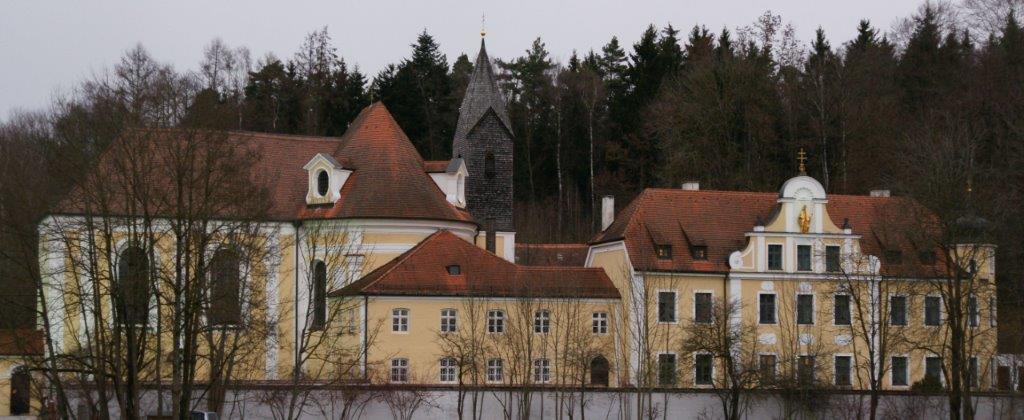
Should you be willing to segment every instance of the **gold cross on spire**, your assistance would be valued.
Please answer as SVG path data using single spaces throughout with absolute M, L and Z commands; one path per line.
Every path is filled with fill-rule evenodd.
M 481 17 L 481 29 L 480 34 L 482 38 L 485 37 L 486 33 L 485 26 L 485 14 L 482 14 Z
M 803 148 L 801 147 L 798 153 L 799 171 L 801 175 L 806 175 L 806 168 L 805 164 L 807 159 L 806 154 Z

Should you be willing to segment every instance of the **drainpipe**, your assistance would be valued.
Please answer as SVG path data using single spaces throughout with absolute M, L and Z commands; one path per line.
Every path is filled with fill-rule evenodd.
M 295 230 L 295 239 L 294 244 L 295 248 L 294 257 L 294 314 L 294 330 L 293 337 L 294 341 L 293 346 L 293 380 L 299 377 L 301 357 L 299 353 L 300 347 L 299 308 L 299 266 L 300 260 L 299 256 L 300 250 L 300 228 L 302 224 L 302 220 L 297 220 L 292 223 Z

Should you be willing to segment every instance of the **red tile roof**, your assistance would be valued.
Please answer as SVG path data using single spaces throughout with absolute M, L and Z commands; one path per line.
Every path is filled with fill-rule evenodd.
M 0 356 L 12 356 L 43 355 L 43 336 L 42 331 L 27 329 L 0 329 Z
M 744 249 L 747 243 L 746 233 L 753 231 L 753 226 L 770 222 L 778 208 L 778 193 L 729 191 L 665 189 L 650 188 L 645 190 L 619 213 L 609 228 L 594 237 L 592 244 L 624 240 L 635 269 L 646 271 L 710 272 L 723 273 L 729 271 L 728 257 L 732 252 Z M 909 266 L 919 258 L 916 250 L 923 246 L 904 234 L 909 230 L 898 228 L 906 223 L 915 223 L 915 227 L 931 229 L 927 222 L 934 217 L 914 201 L 904 197 L 879 197 L 844 195 L 828 195 L 827 210 L 833 222 L 841 228 L 847 219 L 853 233 L 861 235 L 861 251 L 866 254 L 883 257 L 883 250 L 898 249 L 902 251 L 904 264 Z M 658 259 L 655 254 L 655 244 L 672 246 L 672 259 Z M 707 260 L 695 260 L 690 250 L 693 245 L 707 246 Z M 895 267 L 882 261 L 883 273 L 893 274 L 901 267 Z
M 165 175 L 169 170 L 164 166 L 183 144 L 195 145 L 203 141 L 229 143 L 250 164 L 247 183 L 243 188 L 251 188 L 254 195 L 265 186 L 266 210 L 261 216 L 270 220 L 287 220 L 321 218 L 403 218 L 474 222 L 469 214 L 451 205 L 427 173 L 427 166 L 383 104 L 378 102 L 364 109 L 341 138 L 317 137 L 246 132 L 210 133 L 198 136 L 196 131 L 173 130 L 150 130 L 129 132 L 106 151 L 100 165 L 99 178 L 116 180 L 123 171 L 111 169 L 119 166 L 118 157 L 128 147 L 137 147 L 128 137 L 142 138 L 146 147 L 152 147 L 151 155 L 144 158 L 149 166 L 145 172 L 154 195 L 168 196 L 173 187 Z M 303 166 L 319 152 L 335 158 L 346 169 L 354 170 L 341 191 L 341 198 L 333 205 L 309 207 L 305 204 L 308 176 Z M 82 214 L 85 208 L 96 208 L 95 199 L 87 207 L 85 197 L 96 194 L 79 186 L 53 209 L 52 214 Z M 123 204 L 111 204 L 103 212 L 109 214 L 133 214 L 131 207 Z M 218 217 L 231 217 L 230 209 L 222 209 Z M 150 212 L 156 214 L 168 213 L 151 207 Z
M 472 244 L 448 231 L 439 231 L 424 240 L 413 248 L 358 280 L 332 293 L 331 296 L 375 295 L 427 296 L 531 297 L 548 298 L 602 298 L 617 299 L 620 295 L 603 269 L 576 267 L 530 267 L 513 264 Z M 455 275 L 449 274 L 448 269 L 451 265 L 459 265 L 461 274 Z
M 552 266 L 571 267 L 575 266 L 582 267 L 585 263 L 589 248 L 588 244 L 523 244 L 517 243 L 515 255 L 516 263 L 528 266 Z

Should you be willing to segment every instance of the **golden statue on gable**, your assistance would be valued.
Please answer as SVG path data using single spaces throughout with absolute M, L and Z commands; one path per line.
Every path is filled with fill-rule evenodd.
M 801 211 L 798 218 L 798 222 L 800 227 L 801 233 L 809 233 L 810 223 L 811 219 L 806 206 L 804 206 Z

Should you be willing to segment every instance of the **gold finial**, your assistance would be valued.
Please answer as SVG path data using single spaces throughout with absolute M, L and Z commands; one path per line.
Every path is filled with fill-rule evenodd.
M 805 164 L 807 159 L 806 154 L 803 148 L 801 147 L 798 153 L 799 171 L 800 175 L 806 175 L 806 168 Z
M 485 26 L 485 14 L 482 14 L 481 17 L 481 29 L 480 34 L 482 38 L 485 37 L 486 33 Z
M 972 185 L 972 180 L 969 178 L 968 178 L 966 186 L 966 191 L 968 194 L 972 193 L 973 190 Z

